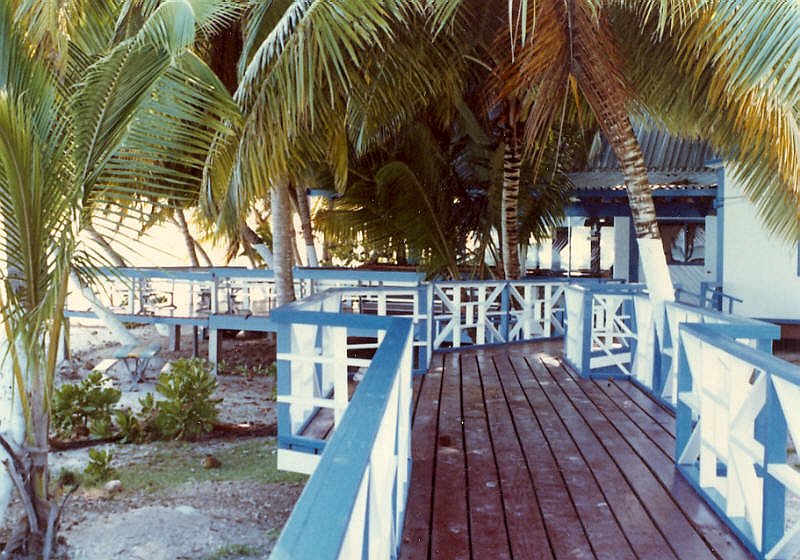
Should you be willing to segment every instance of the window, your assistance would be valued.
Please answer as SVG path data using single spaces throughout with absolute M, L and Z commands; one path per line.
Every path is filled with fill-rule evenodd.
M 703 265 L 705 258 L 705 229 L 703 223 L 664 223 L 659 225 L 668 264 Z

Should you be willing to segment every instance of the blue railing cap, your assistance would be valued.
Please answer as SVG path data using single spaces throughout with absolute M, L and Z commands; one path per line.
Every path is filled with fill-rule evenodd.
M 412 321 L 406 318 L 388 317 L 370 317 L 379 320 L 386 328 L 386 334 L 339 424 L 328 442 L 313 476 L 308 481 L 270 557 L 276 559 L 315 558 L 322 559 L 337 558 L 350 522 L 350 518 L 372 451 L 373 444 L 381 425 L 379 421 L 389 403 L 388 399 L 406 347 L 412 334 Z
M 741 331 L 742 325 L 719 324 L 709 323 L 684 323 L 679 326 L 679 332 L 689 334 L 751 365 L 796 385 L 800 385 L 800 367 L 767 353 L 737 341 L 734 337 L 743 338 L 747 337 Z

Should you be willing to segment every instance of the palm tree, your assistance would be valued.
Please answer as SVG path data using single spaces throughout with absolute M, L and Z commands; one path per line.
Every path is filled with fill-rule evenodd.
M 797 46 L 775 33 L 767 42 L 758 38 L 771 33 L 773 21 L 798 21 L 796 3 L 735 3 L 710 0 L 508 0 L 511 16 L 503 32 L 511 56 L 496 70 L 503 99 L 519 99 L 525 110 L 523 146 L 540 146 L 560 123 L 568 95 L 588 103 L 623 167 L 648 286 L 655 302 L 674 299 L 642 156 L 628 114 L 647 112 L 674 133 L 709 133 L 717 151 L 738 164 L 747 189 L 774 230 L 788 234 L 797 233 L 796 198 L 791 187 L 798 179 L 796 103 L 792 68 Z M 226 187 L 230 220 L 244 214 L 250 202 L 294 167 L 298 145 L 317 161 L 330 161 L 340 187 L 346 183 L 349 138 L 357 152 L 383 139 L 439 94 L 462 90 L 463 70 L 470 43 L 467 13 L 486 6 L 477 0 L 344 1 L 334 3 L 309 0 L 280 4 L 280 10 L 269 12 L 267 2 L 258 4 L 246 42 L 245 69 L 236 96 L 246 118 L 211 159 L 225 162 L 228 170 L 216 184 Z M 743 22 L 754 35 L 742 40 Z
M 340 190 L 347 182 L 350 145 L 362 153 L 381 140 L 400 122 L 407 122 L 431 97 L 448 88 L 458 90 L 460 56 L 447 56 L 460 50 L 446 33 L 435 40 L 436 48 L 429 51 L 416 48 L 420 42 L 432 40 L 426 28 L 423 2 L 399 0 L 372 0 L 336 2 L 310 1 L 256 3 L 246 22 L 240 81 L 235 97 L 243 113 L 243 121 L 231 123 L 231 133 L 222 137 L 210 156 L 202 205 L 209 217 L 230 234 L 238 234 L 240 222 L 254 202 L 265 199 L 270 189 L 300 184 L 309 168 L 321 163 L 328 165 Z M 290 245 L 277 240 L 289 230 L 273 231 L 276 262 L 285 260 L 277 250 Z M 394 45 L 398 56 L 387 59 L 382 55 L 387 44 Z
M 76 2 L 58 4 L 21 1 L 15 14 L 10 3 L 0 3 L 0 204 L 3 232 L 0 248 L 3 272 L 0 305 L 4 329 L 2 340 L 2 387 L 10 400 L 0 406 L 4 463 L 25 511 L 4 552 L 15 557 L 50 557 L 61 511 L 48 491 L 47 457 L 50 403 L 69 274 L 76 269 L 86 278 L 92 275 L 92 259 L 78 244 L 79 233 L 98 209 L 137 203 L 135 193 L 160 193 L 161 186 L 182 177 L 177 167 L 203 164 L 196 152 L 205 127 L 213 132 L 218 124 L 218 95 L 206 69 L 189 50 L 196 33 L 210 33 L 221 22 L 233 16 L 237 8 L 229 2 L 168 3 Z M 157 110 L 168 110 L 159 116 L 190 114 L 195 119 L 187 123 L 160 122 Z M 172 154 L 174 165 L 164 166 L 164 152 Z M 8 494 L 0 502 L 4 516 Z M 206 109 L 212 115 L 203 121 Z M 196 135 L 185 135 L 196 127 Z
M 657 302 L 674 299 L 642 154 L 632 128 L 629 113 L 648 113 L 676 133 L 695 135 L 705 134 L 720 153 L 737 163 L 749 189 L 772 228 L 796 236 L 798 229 L 796 217 L 797 198 L 792 187 L 798 180 L 798 141 L 795 92 L 785 84 L 794 79 L 790 54 L 796 54 L 798 47 L 780 36 L 772 21 L 799 21 L 800 10 L 795 3 L 738 3 L 694 0 L 594 1 L 582 0 L 541 0 L 531 3 L 508 3 L 519 8 L 519 28 L 512 29 L 510 41 L 514 48 L 499 72 L 506 93 L 531 104 L 524 135 L 530 145 L 554 128 L 566 98 L 578 90 L 593 111 L 624 172 L 645 275 L 652 298 Z M 449 11 L 462 2 L 441 2 Z M 758 30 L 744 37 L 741 29 Z M 779 173 L 767 172 L 772 165 Z

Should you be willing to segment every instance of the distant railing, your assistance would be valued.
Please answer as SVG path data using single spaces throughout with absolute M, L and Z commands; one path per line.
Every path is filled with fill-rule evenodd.
M 676 461 L 681 472 L 718 511 L 759 558 L 797 558 L 800 553 L 800 520 L 794 519 L 789 526 L 786 517 L 786 491 L 800 497 L 800 471 L 787 463 L 787 429 L 793 443 L 800 440 L 800 368 L 735 340 L 743 338 L 755 339 L 763 335 L 751 326 L 716 324 L 680 324 L 679 329 L 677 384 Z
M 636 346 L 637 334 L 633 304 L 636 295 L 642 293 L 644 287 L 640 285 L 624 284 L 595 284 L 570 285 L 566 290 L 567 329 L 564 350 L 565 360 L 578 372 L 585 377 L 629 376 Z
M 432 341 L 433 349 L 502 343 L 560 336 L 564 334 L 565 306 L 564 299 L 565 281 L 520 280 L 516 281 L 484 281 L 434 282 L 431 286 L 430 307 L 432 311 Z
M 402 532 L 410 468 L 412 322 L 410 318 L 360 315 L 342 311 L 344 291 L 332 290 L 272 312 L 278 327 L 279 466 L 286 467 L 287 460 L 295 468 L 308 459 L 308 454 L 299 455 L 286 447 L 298 439 L 297 430 L 317 416 L 312 412 L 331 408 L 337 429 L 330 438 L 311 478 L 306 485 L 271 555 L 274 559 L 396 558 Z M 369 335 L 379 340 L 373 358 L 355 359 L 347 356 L 347 339 L 350 334 Z M 363 377 L 349 399 L 348 366 L 366 367 Z M 292 435 L 281 434 L 282 426 L 291 426 Z M 317 445 L 309 439 L 299 443 Z
M 738 339 L 754 347 L 769 349 L 772 341 L 779 337 L 779 328 L 769 323 L 676 302 L 668 302 L 654 315 L 651 302 L 642 285 L 586 284 L 569 286 L 566 291 L 568 329 L 565 338 L 565 360 L 583 377 L 599 377 L 620 376 L 632 378 L 673 409 L 677 401 L 677 362 L 672 359 L 675 351 L 673 341 L 677 341 L 679 325 L 683 323 L 722 324 L 736 326 L 741 334 Z
M 186 317 L 205 314 L 231 314 L 244 313 L 267 314 L 276 305 L 273 270 L 227 267 L 187 268 L 182 267 L 158 268 L 121 267 L 100 271 L 105 278 L 100 295 L 109 307 L 119 313 L 131 316 L 179 316 Z M 295 295 L 299 299 L 330 288 L 353 286 L 416 286 L 425 278 L 417 272 L 378 271 L 354 269 L 327 269 L 295 268 L 294 273 Z

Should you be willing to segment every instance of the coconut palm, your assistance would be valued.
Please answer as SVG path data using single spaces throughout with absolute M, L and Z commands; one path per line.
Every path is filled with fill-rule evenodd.
M 91 275 L 91 256 L 78 245 L 81 229 L 99 208 L 114 208 L 152 189 L 156 197 L 164 185 L 181 178 L 180 166 L 197 166 L 205 126 L 213 132 L 220 119 L 213 109 L 219 98 L 205 68 L 189 50 L 196 33 L 209 32 L 235 12 L 235 6 L 226 2 L 118 2 L 39 3 L 21 0 L 16 15 L 9 3 L 0 3 L 0 211 L 2 215 L 2 284 L 0 306 L 4 329 L 2 356 L 2 388 L 8 400 L 0 406 L 4 464 L 24 506 L 24 513 L 4 552 L 11 556 L 50 557 L 60 512 L 48 490 L 47 457 L 50 403 L 68 279 L 72 270 Z M 190 116 L 195 120 L 173 124 L 169 115 Z M 164 165 L 164 153 L 172 154 L 172 165 Z M 211 117 L 202 118 L 209 108 Z
M 646 279 L 654 301 L 674 299 L 643 159 L 628 114 L 645 112 L 675 133 L 707 133 L 718 152 L 739 165 L 738 171 L 773 230 L 796 234 L 797 148 L 793 68 L 798 46 L 777 33 L 776 22 L 797 23 L 797 3 L 725 2 L 710 0 L 509 0 L 504 35 L 510 56 L 496 71 L 501 99 L 517 99 L 524 108 L 523 146 L 545 146 L 543 139 L 559 127 L 568 95 L 590 105 L 625 174 Z M 248 35 L 244 43 L 252 46 L 236 97 L 246 117 L 241 129 L 214 155 L 229 171 L 215 183 L 232 186 L 225 198 L 232 222 L 267 185 L 286 181 L 285 174 L 305 158 L 296 158 L 297 145 L 333 166 L 340 186 L 346 182 L 348 138 L 358 151 L 388 135 L 437 95 L 461 89 L 465 56 L 471 51 L 468 13 L 487 7 L 478 0 L 343 1 L 334 3 L 307 0 L 282 3 L 267 27 Z M 268 21 L 265 1 L 253 21 Z
M 670 300 L 673 296 L 642 155 L 628 114 L 648 113 L 676 134 L 705 135 L 720 154 L 738 164 L 738 172 L 745 180 L 746 188 L 772 228 L 797 237 L 797 199 L 792 186 L 797 184 L 798 154 L 795 90 L 790 85 L 796 80 L 793 61 L 799 47 L 780 34 L 777 22 L 798 24 L 800 10 L 796 3 L 722 2 L 711 0 L 570 0 L 539 0 L 535 2 L 509 2 L 521 25 L 513 25 L 509 40 L 513 48 L 498 73 L 506 95 L 524 99 L 532 108 L 525 125 L 525 143 L 532 144 L 556 125 L 566 97 L 579 92 L 594 112 L 623 169 L 648 288 L 654 300 Z M 441 2 L 439 14 L 446 18 L 462 2 Z
M 264 200 L 271 188 L 300 184 L 309 167 L 323 162 L 333 170 L 336 185 L 342 189 L 347 180 L 350 145 L 361 153 L 382 140 L 396 124 L 412 118 L 432 97 L 458 83 L 463 58 L 449 55 L 460 50 L 446 33 L 434 40 L 435 49 L 419 50 L 420 41 L 432 40 L 425 26 L 424 3 L 416 0 L 374 0 L 334 2 L 304 0 L 292 2 L 256 2 L 246 24 L 241 80 L 235 95 L 245 120 L 231 124 L 231 133 L 222 139 L 210 156 L 203 207 L 225 232 L 240 232 L 239 224 L 255 201 Z M 272 231 L 275 248 L 291 246 L 277 241 L 289 230 Z M 398 56 L 388 59 L 382 56 L 390 43 Z M 283 260 L 275 250 L 275 261 Z

